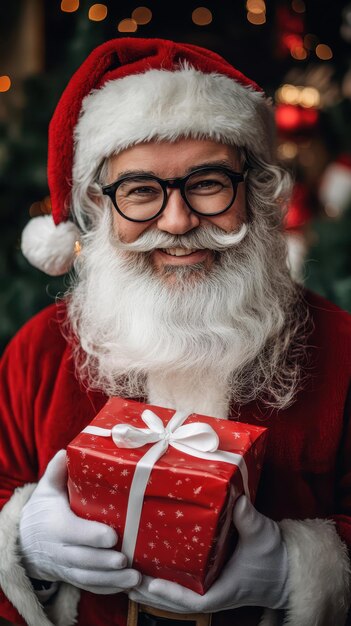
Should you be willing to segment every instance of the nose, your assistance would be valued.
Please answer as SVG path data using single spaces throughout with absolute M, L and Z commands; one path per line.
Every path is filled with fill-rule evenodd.
M 167 205 L 157 221 L 157 227 L 161 230 L 175 235 L 178 234 L 184 234 L 200 225 L 200 217 L 192 212 L 187 205 L 181 195 L 180 191 L 177 189 L 169 189 Z

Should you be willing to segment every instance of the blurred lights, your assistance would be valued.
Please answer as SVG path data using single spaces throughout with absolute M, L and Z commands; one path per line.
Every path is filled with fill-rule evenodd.
M 132 13 L 132 18 L 137 24 L 138 25 L 145 25 L 149 23 L 151 21 L 152 17 L 152 11 L 148 8 L 144 6 L 140 6 L 142 7 L 137 7 Z
M 263 25 L 266 21 L 266 5 L 264 0 L 247 0 L 246 4 L 247 14 L 247 19 L 251 24 L 256 25 Z
M 62 0 L 61 3 L 61 10 L 64 12 L 74 12 L 78 10 L 79 6 L 79 0 Z
M 320 104 L 320 95 L 317 89 L 313 87 L 304 87 L 300 93 L 300 97 L 299 104 L 305 108 L 317 108 Z
M 304 108 L 318 108 L 320 105 L 320 93 L 315 87 L 308 87 L 296 86 L 288 84 L 284 84 L 276 93 L 276 100 L 280 103 L 296 106 L 298 105 Z
M 107 6 L 103 4 L 95 4 L 90 7 L 88 14 L 89 19 L 93 21 L 101 21 L 105 19 L 107 15 Z
M 299 101 L 299 89 L 293 85 L 285 84 L 277 91 L 276 96 L 277 101 L 288 104 L 297 105 Z
M 249 13 L 258 14 L 265 13 L 266 9 L 266 6 L 264 0 L 247 0 L 246 4 L 246 8 Z
M 204 7 L 197 7 L 192 13 L 192 19 L 193 23 L 199 26 L 205 26 L 211 23 L 213 19 L 212 13 L 208 8 Z
M 0 76 L 0 92 L 8 92 L 11 86 L 11 80 L 9 76 L 7 75 L 2 75 L 4 76 Z
M 324 44 L 318 44 L 316 47 L 315 52 L 317 57 L 322 60 L 330 60 L 333 56 L 332 50 L 331 49 L 328 45 Z
M 138 27 L 137 22 L 133 19 L 127 18 L 122 20 L 121 20 L 118 25 L 118 31 L 121 32 L 136 32 Z
M 294 106 L 287 105 L 283 105 L 276 110 L 276 120 L 279 127 L 285 131 L 295 129 L 299 125 L 300 121 L 300 117 L 298 108 Z
M 291 5 L 293 10 L 297 13 L 304 13 L 306 9 L 305 4 L 306 3 L 302 0 L 292 0 L 292 1 Z
M 307 52 L 305 48 L 301 45 L 299 45 L 291 48 L 290 53 L 292 57 L 296 60 L 305 60 L 307 57 Z
M 279 158 L 286 160 L 290 159 L 294 159 L 297 155 L 298 151 L 298 147 L 296 143 L 292 142 L 284 142 L 278 146 L 278 154 Z
M 256 25 L 261 25 L 265 23 L 266 21 L 266 17 L 264 12 L 257 14 L 249 12 L 247 14 L 247 19 L 251 24 Z
M 303 108 L 300 106 L 295 106 L 288 104 L 281 104 L 276 108 L 275 115 L 277 126 L 280 132 L 286 132 L 291 133 L 302 132 L 309 131 L 317 125 L 319 115 L 317 110 L 313 108 Z

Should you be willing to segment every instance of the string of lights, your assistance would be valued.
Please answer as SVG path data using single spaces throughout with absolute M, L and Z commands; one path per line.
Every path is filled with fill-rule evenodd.
M 304 61 L 308 60 L 329 61 L 333 58 L 333 52 L 331 46 L 327 43 L 319 40 L 318 36 L 313 33 L 304 34 L 304 15 L 306 11 L 306 6 L 304 0 L 292 0 L 286 3 L 286 10 L 290 12 L 290 16 L 283 8 L 281 14 L 286 23 L 290 20 L 291 26 L 281 38 L 287 54 L 295 61 Z M 59 7 L 63 13 L 74 13 L 82 10 L 86 11 L 87 19 L 93 22 L 101 22 L 110 18 L 108 4 L 94 3 L 87 9 L 86 4 L 77 0 L 61 0 Z M 125 16 L 116 21 L 116 30 L 120 33 L 136 33 L 138 29 L 150 23 L 154 17 L 151 9 L 146 6 L 137 6 L 129 16 Z M 254 27 L 259 27 L 265 25 L 269 19 L 275 19 L 267 10 L 265 0 L 246 0 L 243 4 L 245 8 L 247 22 Z M 189 20 L 199 28 L 209 26 L 216 18 L 215 12 L 203 5 L 189 10 Z M 0 75 L 0 94 L 9 91 L 13 85 L 13 81 L 8 74 Z M 283 85 L 277 93 L 278 102 L 283 102 L 282 95 L 286 92 Z M 307 107 L 316 105 L 304 105 L 301 100 L 300 105 Z

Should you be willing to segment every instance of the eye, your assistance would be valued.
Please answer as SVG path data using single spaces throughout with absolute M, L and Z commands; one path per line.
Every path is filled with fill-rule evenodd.
M 151 186 L 136 186 L 136 187 L 129 189 L 127 195 L 133 195 L 131 194 L 140 195 L 144 195 L 146 196 L 154 194 L 159 192 L 159 189 Z
M 212 194 L 221 192 L 225 186 L 224 181 L 219 179 L 210 178 L 201 179 L 196 181 L 191 180 L 187 186 L 186 191 L 189 193 L 193 193 L 206 195 L 207 194 Z
M 205 189 L 215 187 L 219 187 L 223 186 L 221 182 L 216 180 L 206 179 L 193 184 L 191 188 Z
M 117 191 L 117 196 L 121 198 L 127 198 L 137 200 L 149 200 L 159 195 L 160 191 L 162 191 L 158 183 L 150 180 L 130 179 L 124 181 L 119 187 Z

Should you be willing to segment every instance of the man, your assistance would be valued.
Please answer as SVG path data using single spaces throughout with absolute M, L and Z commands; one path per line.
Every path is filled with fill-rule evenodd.
M 2 559 L 0 581 L 4 593 L 0 615 L 19 622 L 18 610 L 27 624 L 125 624 L 128 595 L 133 599 L 173 612 L 213 612 L 213 624 L 319 626 L 346 624 L 350 601 L 351 489 L 351 440 L 346 406 L 351 364 L 349 345 L 350 323 L 348 316 L 331 304 L 302 291 L 290 279 L 281 225 L 290 179 L 274 162 L 271 107 L 260 88 L 214 53 L 188 44 L 126 38 L 107 42 L 94 51 L 69 82 L 51 121 L 48 170 L 53 216 L 35 218 L 25 231 L 22 246 L 27 258 L 50 273 L 65 272 L 76 248 L 75 271 L 71 289 L 62 302 L 40 313 L 17 334 L 5 354 L 2 367 L 1 514 Z M 67 500 L 65 446 L 88 424 L 110 395 L 142 398 L 153 404 L 264 425 L 269 429 L 268 447 L 255 508 L 243 495 L 234 507 L 233 518 L 240 542 L 215 585 L 202 597 L 168 581 L 147 579 L 126 565 L 124 556 L 113 549 L 117 540 L 114 531 L 103 524 L 81 519 L 72 514 Z

